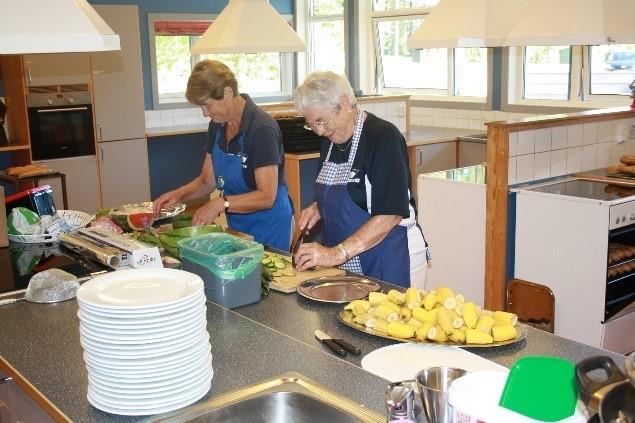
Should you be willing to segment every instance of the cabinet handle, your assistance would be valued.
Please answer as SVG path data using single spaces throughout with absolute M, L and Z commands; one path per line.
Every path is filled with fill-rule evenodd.
M 102 125 L 100 124 L 98 124 L 99 134 L 99 140 L 102 140 L 103 138 L 102 129 Z
M 4 377 L 0 378 L 0 385 L 5 384 L 3 383 L 9 382 L 13 380 L 11 377 Z
M 100 148 L 100 161 L 104 162 L 104 151 L 103 146 L 98 147 Z

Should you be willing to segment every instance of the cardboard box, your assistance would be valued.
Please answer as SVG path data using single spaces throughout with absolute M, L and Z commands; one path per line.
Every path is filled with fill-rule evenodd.
M 9 243 L 8 242 L 8 238 L 7 225 L 5 203 L 4 188 L 0 185 L 0 247 L 7 247 Z

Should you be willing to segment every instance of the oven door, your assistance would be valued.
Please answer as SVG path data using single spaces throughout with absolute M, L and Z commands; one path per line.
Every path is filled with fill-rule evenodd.
M 609 230 L 607 266 L 607 281 L 605 299 L 605 322 L 618 317 L 631 311 L 635 311 L 635 224 L 631 224 L 620 228 Z
M 95 155 L 95 146 L 92 111 L 91 104 L 79 105 L 43 107 L 29 107 L 29 121 L 32 157 L 34 161 L 83 156 Z

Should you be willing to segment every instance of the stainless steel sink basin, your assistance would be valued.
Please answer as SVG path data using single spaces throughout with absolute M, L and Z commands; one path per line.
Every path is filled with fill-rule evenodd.
M 190 422 L 195 423 L 214 422 L 235 423 L 276 422 L 329 422 L 333 423 L 364 422 L 386 422 L 385 417 L 319 385 L 299 373 L 291 372 L 277 377 L 224 394 L 207 401 L 196 403 L 175 412 L 156 417 L 162 422 Z

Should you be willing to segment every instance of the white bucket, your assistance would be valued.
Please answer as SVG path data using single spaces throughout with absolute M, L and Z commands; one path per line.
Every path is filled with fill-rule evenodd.
M 509 372 L 492 370 L 482 370 L 469 373 L 453 382 L 449 389 L 449 402 L 452 408 L 453 423 L 540 423 L 543 421 L 533 419 L 499 406 L 499 401 Z M 584 405 L 579 401 L 575 414 L 556 423 L 584 423 L 588 420 L 584 415 Z

